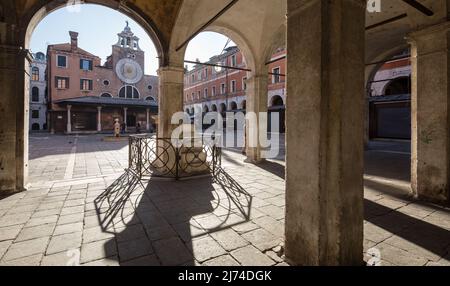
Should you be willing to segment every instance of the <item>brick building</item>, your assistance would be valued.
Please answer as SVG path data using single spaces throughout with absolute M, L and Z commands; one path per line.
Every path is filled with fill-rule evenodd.
M 196 112 L 203 112 L 216 111 L 222 113 L 244 111 L 246 110 L 246 89 L 247 71 L 238 69 L 246 69 L 246 64 L 245 59 L 239 49 L 234 46 L 226 49 L 223 54 L 211 57 L 209 61 L 204 64 L 200 64 L 195 65 L 192 70 L 186 70 L 184 95 L 185 111 L 192 115 Z M 280 130 L 284 131 L 284 118 L 286 94 L 285 89 L 285 80 L 284 75 L 286 68 L 285 59 L 286 53 L 285 49 L 278 49 L 268 65 L 268 72 L 275 74 L 268 76 L 268 106 L 269 112 L 279 111 L 283 119 L 281 121 L 282 125 Z M 211 64 L 225 67 L 209 66 L 205 64 Z M 224 67 L 239 68 L 237 69 L 229 69 Z
M 49 91 L 49 102 L 50 124 L 51 131 L 59 133 L 98 132 L 112 132 L 115 119 L 125 124 L 131 132 L 139 123 L 143 131 L 155 128 L 156 121 L 158 94 L 158 78 L 154 76 L 144 75 L 145 53 L 139 48 L 139 39 L 133 33 L 127 23 L 125 30 L 118 34 L 118 42 L 112 46 L 112 53 L 103 65 L 100 58 L 78 47 L 78 33 L 70 32 L 70 43 L 50 45 L 47 52 L 47 76 Z
M 46 66 L 47 65 L 46 56 L 41 52 L 37 52 L 39 53 L 33 54 L 33 61 L 31 62 L 30 73 L 31 77 L 30 86 L 30 105 L 29 128 L 31 132 L 42 131 L 47 130 L 47 83 L 45 76 Z
M 372 139 L 380 138 L 391 139 L 403 139 L 407 140 L 411 139 L 411 76 L 412 72 L 411 65 L 411 60 L 409 57 L 410 50 L 407 50 L 395 56 L 381 66 L 375 75 L 369 91 L 369 134 Z

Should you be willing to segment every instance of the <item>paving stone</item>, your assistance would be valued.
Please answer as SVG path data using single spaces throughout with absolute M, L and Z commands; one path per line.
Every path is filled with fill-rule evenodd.
M 42 254 L 35 254 L 37 255 L 33 255 L 21 258 L 14 260 L 6 261 L 2 261 L 0 262 L 0 266 L 39 266 L 42 258 Z
M 369 222 L 368 222 L 364 224 L 364 237 L 365 237 L 378 244 L 393 236 L 393 233 L 390 232 Z
M 120 228 L 116 230 L 116 238 L 118 242 L 123 242 L 133 240 L 144 237 L 146 237 L 146 233 L 143 227 L 139 224 L 140 225 L 135 225 L 123 228 Z
M 79 257 L 80 259 L 79 249 L 75 250 L 74 250 L 67 252 L 63 252 L 46 256 L 43 257 L 41 264 L 41 266 L 79 266 L 80 264 Z
M 54 222 L 53 224 L 49 224 L 34 226 L 35 227 L 24 228 L 17 237 L 16 242 L 19 242 L 38 238 L 45 237 L 50 237 L 53 233 L 55 226 Z
M 31 218 L 36 218 L 47 217 L 55 215 L 59 215 L 61 211 L 60 209 L 50 209 L 52 210 L 47 210 L 35 212 L 32 216 Z
M 12 243 L 13 241 L 12 240 L 8 241 L 1 241 L 0 244 L 0 262 L 2 258 L 4 254 L 5 254 L 9 247 Z
M 79 233 L 74 233 L 61 235 L 57 236 L 53 236 L 50 242 L 45 255 L 49 255 L 61 252 L 66 251 L 72 250 L 80 248 L 81 244 L 82 236 L 82 232 L 77 232 Z
M 121 266 L 127 266 L 125 267 L 131 266 L 136 267 L 136 266 L 140 267 L 145 266 L 160 266 L 160 264 L 156 255 L 149 255 L 151 256 L 147 256 L 135 259 L 121 264 Z
M 253 231 L 243 234 L 242 237 L 248 241 L 254 246 L 258 248 L 259 250 L 264 251 L 269 250 L 275 247 L 281 243 L 281 239 L 280 237 L 276 237 L 267 231 L 263 229 L 259 229 L 254 231 Z
M 34 255 L 44 253 L 46 248 L 49 241 L 49 237 L 43 237 L 45 238 L 40 238 L 26 241 L 22 242 L 14 243 L 11 245 L 6 253 L 3 257 L 3 261 L 9 261 Z
M 73 214 L 84 213 L 84 205 L 82 205 L 80 206 L 68 207 L 64 207 L 61 212 L 61 216 L 69 215 Z
M 233 267 L 240 266 L 238 262 L 232 257 L 229 255 L 224 255 L 207 261 L 202 264 L 202 266 L 215 267 Z
M 232 226 L 232 229 L 236 231 L 237 233 L 241 234 L 255 230 L 261 227 L 259 227 L 259 226 L 254 223 L 250 221 L 246 222 L 245 222 Z
M 269 216 L 263 216 L 265 217 L 258 218 L 253 220 L 254 223 L 276 236 L 284 236 L 285 231 L 284 226 L 285 225 L 281 223 L 273 218 Z
M 283 208 L 272 205 L 268 205 L 270 206 L 266 206 L 259 208 L 260 211 L 273 218 L 277 220 L 279 219 L 283 219 L 285 216 L 285 212 Z
M 60 216 L 57 224 L 59 225 L 70 224 L 84 221 L 84 214 L 82 213 L 78 213 L 74 214 L 62 216 Z
M 48 224 L 54 224 L 57 222 L 58 218 L 58 216 L 56 215 L 51 215 L 53 216 L 49 216 L 34 218 L 30 219 L 25 225 L 25 228 L 29 228 L 30 227 L 43 225 Z
M 209 236 L 202 236 L 204 237 L 197 238 L 191 241 L 191 243 L 187 243 L 187 248 L 191 250 L 194 255 L 194 257 L 197 261 L 201 263 L 210 259 L 223 255 L 227 253 L 214 239 Z
M 65 201 L 64 206 L 64 208 L 79 206 L 84 206 L 85 202 L 85 200 L 83 199 L 79 199 L 75 200 L 69 200 Z
M 154 242 L 153 245 L 155 252 L 157 255 L 163 266 L 179 266 L 194 260 L 191 253 L 180 239 L 175 237 L 165 239 Z
M 27 213 L 23 214 L 20 214 L 6 215 L 0 218 L 0 228 L 5 227 L 18 225 L 22 225 L 26 223 L 29 219 L 31 217 L 31 213 Z
M 151 245 L 149 240 L 145 237 L 144 238 L 118 243 L 120 262 L 126 262 L 131 260 L 137 258 L 149 255 L 154 253 Z
M 232 251 L 236 249 L 241 248 L 249 244 L 249 242 L 244 239 L 237 233 L 231 229 L 215 232 L 210 234 L 224 249 L 228 251 Z
M 149 229 L 146 228 L 146 231 L 148 236 L 151 241 L 155 241 L 168 238 L 177 236 L 177 234 L 173 229 L 171 226 L 166 226 L 164 227 L 160 227 Z
M 110 240 L 105 240 L 88 243 L 82 245 L 81 250 L 81 263 L 84 264 L 86 263 L 104 259 L 104 258 L 108 258 L 117 256 L 117 248 L 115 240 L 109 239 Z
M 115 233 L 112 232 L 107 230 L 104 230 L 100 227 L 94 227 L 92 228 L 84 229 L 83 234 L 83 243 L 86 243 L 98 241 L 114 238 L 115 234 Z
M 120 266 L 118 257 L 116 256 L 114 257 L 112 257 L 99 260 L 87 263 L 82 265 L 82 266 L 101 267 L 116 266 Z
M 417 256 L 399 248 L 390 245 L 386 243 L 381 243 L 375 247 L 380 250 L 381 255 L 381 259 L 396 265 L 423 266 L 429 261 L 426 258 Z
M 17 225 L 13 226 L 5 227 L 0 228 L 0 242 L 3 241 L 10 240 L 14 240 L 17 236 L 23 227 L 23 225 Z
M 83 230 L 83 224 L 82 222 L 78 222 L 78 223 L 67 224 L 61 225 L 56 226 L 54 233 L 54 235 L 70 234 L 71 233 L 82 232 Z
M 231 252 L 231 255 L 238 261 L 240 265 L 245 266 L 271 266 L 275 265 L 275 262 L 265 255 L 260 251 L 254 247 L 250 245 L 243 248 Z

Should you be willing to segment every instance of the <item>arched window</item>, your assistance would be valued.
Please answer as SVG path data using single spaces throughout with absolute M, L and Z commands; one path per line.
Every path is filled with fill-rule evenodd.
M 32 123 L 32 131 L 39 131 L 40 129 L 40 125 L 38 123 L 34 123 L 33 125 Z
M 36 59 L 41 60 L 41 61 L 45 60 L 45 56 L 42 52 L 38 52 L 36 55 Z
M 112 95 L 108 93 L 104 93 L 100 95 L 102 96 L 100 97 L 105 98 L 112 98 Z
M 37 87 L 33 87 L 32 90 L 32 102 L 39 102 L 39 88 Z
M 238 108 L 238 107 L 237 103 L 233 101 L 233 102 L 230 103 L 230 110 L 233 111 L 237 110 Z
M 214 103 L 211 107 L 211 109 L 213 112 L 217 112 L 217 107 Z
M 271 107 L 279 107 L 284 106 L 284 102 L 282 98 L 283 97 L 276 95 L 278 96 L 274 96 L 271 101 Z
M 39 75 L 40 71 L 38 67 L 33 67 L 32 70 L 32 81 L 39 81 Z
M 119 92 L 119 96 L 120 98 L 135 99 L 139 99 L 140 97 L 139 92 L 135 87 L 127 85 L 122 87 Z
M 155 98 L 154 98 L 150 96 L 145 99 L 148 101 L 156 101 Z
M 400 77 L 393 80 L 388 83 L 385 89 L 385 95 L 399 95 L 410 94 L 411 92 L 411 81 L 409 77 Z
M 205 113 L 208 113 L 209 111 L 209 107 L 205 105 L 203 109 L 204 114 Z
M 246 100 L 244 100 L 241 104 L 241 108 L 242 110 L 246 110 Z
M 227 108 L 225 103 L 222 103 L 220 106 L 220 112 L 223 113 L 227 111 Z

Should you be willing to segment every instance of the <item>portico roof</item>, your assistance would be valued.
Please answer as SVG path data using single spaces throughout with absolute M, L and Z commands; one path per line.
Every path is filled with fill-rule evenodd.
M 122 107 L 129 107 L 146 108 L 150 108 L 152 112 L 158 113 L 158 104 L 154 101 L 147 100 L 141 99 L 135 99 L 113 98 L 102 97 L 88 96 L 84 96 L 82 97 L 74 98 L 55 101 L 56 104 L 63 105 L 90 105 L 99 106 Z

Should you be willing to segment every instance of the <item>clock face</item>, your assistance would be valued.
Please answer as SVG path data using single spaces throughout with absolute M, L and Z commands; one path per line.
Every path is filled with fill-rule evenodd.
M 128 84 L 135 84 L 139 82 L 141 80 L 143 76 L 143 72 L 141 66 L 135 61 L 131 59 L 122 59 L 117 63 L 116 68 L 116 73 L 119 78 L 124 82 Z

